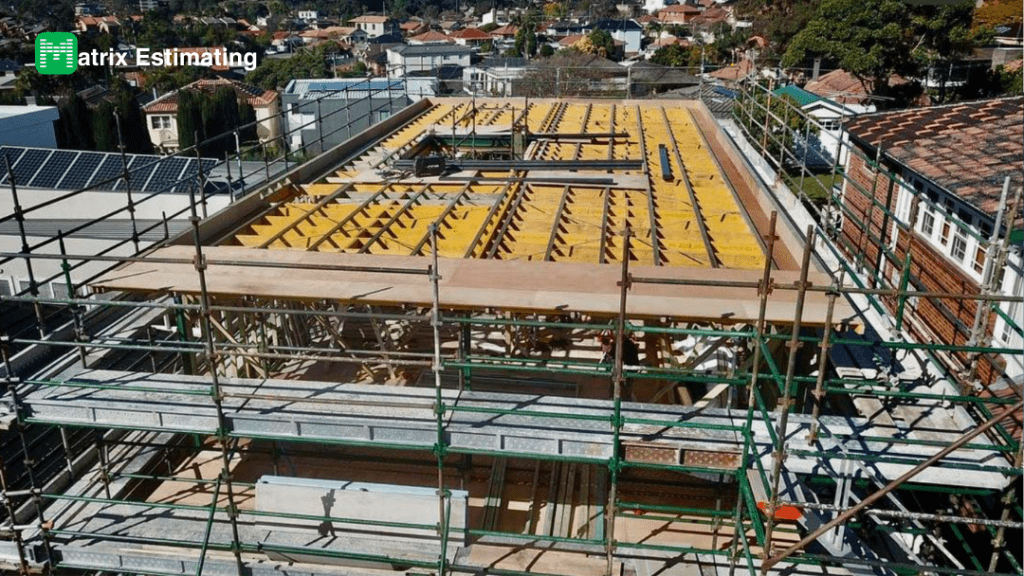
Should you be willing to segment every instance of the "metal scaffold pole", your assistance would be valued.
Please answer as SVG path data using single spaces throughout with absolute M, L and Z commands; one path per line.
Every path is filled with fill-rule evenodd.
M 441 548 L 438 563 L 439 576 L 445 576 L 447 569 L 447 544 L 450 529 L 448 516 L 451 510 L 445 510 L 450 504 L 447 500 L 447 493 L 444 480 L 444 460 L 447 450 L 444 429 L 444 416 L 446 411 L 443 401 L 441 372 L 442 368 L 440 330 L 441 321 L 439 284 L 440 278 L 437 242 L 437 224 L 431 224 L 429 232 L 430 236 L 432 262 L 430 268 L 429 280 L 432 285 L 432 300 L 431 321 L 433 341 L 433 351 L 432 370 L 434 374 L 434 386 L 435 390 L 434 409 L 436 420 L 436 442 L 433 450 L 437 458 L 438 506 L 438 520 L 437 527 Z
M 223 393 L 221 389 L 218 373 L 219 358 L 214 338 L 211 305 L 206 276 L 207 263 L 203 254 L 199 218 L 196 205 L 195 186 L 189 186 L 190 208 L 190 221 L 195 249 L 194 266 L 199 282 L 202 326 L 207 362 L 207 368 L 211 381 L 210 394 L 216 410 L 217 422 L 217 435 L 221 458 L 221 469 L 219 480 L 223 485 L 227 501 L 226 511 L 231 528 L 232 539 L 231 546 L 235 561 L 238 576 L 246 576 L 242 559 L 237 517 L 238 512 L 235 506 L 231 467 L 231 452 L 228 447 L 229 435 L 228 426 L 223 407 Z M 201 168 L 196 180 L 197 185 L 202 185 Z M 216 509 L 216 500 L 210 505 Z
M 620 451 L 620 436 L 622 424 L 621 407 L 624 380 L 623 373 L 623 359 L 624 337 L 627 296 L 630 286 L 629 264 L 630 244 L 632 233 L 631 227 L 627 225 L 622 236 L 622 271 L 620 283 L 620 298 L 615 337 L 615 353 L 612 383 L 613 412 L 611 422 L 613 430 L 612 451 L 608 465 L 610 476 L 606 516 L 606 527 L 605 536 L 607 571 L 608 576 L 613 576 L 614 555 L 616 547 L 615 536 L 615 519 L 617 512 L 617 490 L 621 468 Z

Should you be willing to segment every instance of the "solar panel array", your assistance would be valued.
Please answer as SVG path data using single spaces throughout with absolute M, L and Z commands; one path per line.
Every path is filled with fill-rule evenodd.
M 127 187 L 122 176 L 124 172 L 124 161 L 120 153 L 113 153 L 0 146 L 0 185 L 9 185 L 9 177 L 3 161 L 4 155 L 9 160 L 18 188 L 76 190 L 89 187 L 96 190 L 125 191 Z M 145 193 L 172 192 L 186 193 L 197 172 L 197 160 L 193 158 L 126 154 L 131 191 Z M 212 159 L 201 159 L 202 170 L 208 174 L 218 162 Z M 223 187 L 219 182 L 207 187 L 217 189 Z

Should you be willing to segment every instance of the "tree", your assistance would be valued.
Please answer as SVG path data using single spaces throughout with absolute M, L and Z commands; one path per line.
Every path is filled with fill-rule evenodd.
M 615 53 L 615 47 L 614 40 L 608 32 L 600 29 L 594 29 L 585 37 L 574 44 L 573 47 L 585 54 L 597 55 L 606 58 L 612 57 Z
M 114 118 L 115 106 L 110 102 L 106 101 L 102 101 L 92 115 L 92 133 L 97 151 L 118 151 L 118 140 L 116 122 Z
M 768 51 L 780 54 L 785 53 L 792 38 L 799 32 L 804 29 L 817 12 L 820 0 L 741 0 L 738 6 L 741 12 L 753 15 L 752 33 L 764 37 L 768 43 Z
M 520 27 L 515 36 L 514 45 L 515 50 L 524 57 L 530 58 L 536 54 L 538 42 L 537 37 L 532 25 L 529 25 Z
M 782 61 L 783 67 L 793 67 L 813 57 L 822 57 L 834 63 L 870 87 L 876 95 L 888 93 L 890 75 L 913 73 L 914 67 L 911 56 L 914 38 L 907 4 L 899 0 L 822 0 L 815 16 L 804 28 L 792 38 Z
M 181 90 L 178 95 L 176 116 L 178 131 L 178 144 L 180 149 L 186 149 L 196 144 L 196 136 L 203 140 L 203 127 L 201 105 L 200 99 L 191 90 Z
M 550 45 L 545 43 L 541 45 L 538 52 L 539 56 L 546 58 L 552 56 L 554 53 L 554 49 Z
M 699 66 L 701 57 L 699 48 L 695 47 L 685 48 L 676 44 L 660 47 L 650 59 L 651 62 L 660 65 L 678 67 L 690 67 Z
M 936 99 L 940 102 L 946 101 L 948 95 L 947 88 L 951 69 L 955 62 L 970 54 L 976 45 L 989 43 L 993 34 L 992 29 L 987 26 L 972 26 L 974 11 L 974 3 L 970 0 L 966 0 L 957 4 L 934 6 L 920 6 L 915 9 L 911 18 L 917 39 L 913 53 L 914 61 L 931 76 L 938 78 L 939 87 Z
M 92 135 L 92 114 L 84 100 L 74 93 L 64 105 L 58 107 L 59 117 L 57 124 L 57 130 L 58 147 L 68 149 L 93 150 L 95 145 Z

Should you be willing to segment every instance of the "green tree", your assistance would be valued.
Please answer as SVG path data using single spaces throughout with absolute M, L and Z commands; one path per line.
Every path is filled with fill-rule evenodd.
M 58 108 L 59 116 L 57 128 L 58 147 L 68 149 L 90 150 L 94 149 L 95 144 L 92 137 L 92 114 L 85 102 L 76 94 L 72 94 L 69 100 Z
M 574 45 L 573 47 L 586 54 L 592 54 L 607 58 L 611 58 L 616 52 L 614 40 L 610 34 L 606 31 L 598 29 L 594 29 L 585 37 Z
M 993 31 L 987 26 L 972 26 L 974 14 L 974 1 L 966 0 L 957 4 L 947 5 L 915 7 L 911 19 L 917 39 L 914 46 L 913 55 L 915 63 L 939 81 L 939 88 L 935 98 L 940 102 L 945 102 L 950 94 L 947 90 L 951 68 L 955 62 L 971 54 L 975 46 L 988 43 L 992 39 Z
M 822 57 L 834 63 L 871 87 L 875 94 L 887 94 L 890 75 L 911 73 L 915 69 L 911 56 L 914 39 L 908 5 L 900 0 L 822 0 L 815 16 L 790 42 L 782 61 L 783 67 L 792 67 L 803 63 L 812 57 Z
M 527 25 L 519 28 L 515 36 L 514 43 L 515 50 L 524 57 L 533 57 L 537 52 L 538 43 L 536 34 L 532 25 Z
M 180 149 L 185 149 L 197 144 L 196 136 L 203 140 L 203 126 L 201 102 L 199 97 L 190 90 L 181 90 L 178 95 L 176 116 L 178 131 L 178 144 Z
M 701 56 L 699 48 L 695 47 L 686 48 L 676 44 L 672 44 L 658 49 L 651 58 L 650 61 L 656 64 L 667 66 L 680 67 L 690 67 L 699 66 Z
M 92 133 L 95 144 L 96 151 L 118 151 L 118 140 L 116 122 L 114 116 L 115 106 L 110 102 L 106 101 L 102 101 L 98 106 L 92 115 Z
M 554 49 L 550 45 L 545 43 L 541 45 L 538 52 L 539 56 L 546 58 L 552 56 L 554 53 Z

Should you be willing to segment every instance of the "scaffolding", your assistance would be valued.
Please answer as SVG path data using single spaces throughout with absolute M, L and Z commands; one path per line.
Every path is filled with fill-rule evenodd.
M 388 266 L 379 259 L 311 260 L 219 259 L 203 213 L 201 172 L 191 178 L 188 233 L 160 244 L 187 246 L 192 257 L 166 255 L 160 246 L 136 247 L 131 255 L 70 253 L 61 234 L 57 254 L 40 251 L 21 229 L 22 251 L 0 254 L 2 260 L 60 261 L 69 297 L 43 298 L 34 287 L 0 300 L 5 309 L 30 311 L 3 323 L 6 447 L 0 451 L 0 491 L 6 511 L 0 559 L 21 574 L 96 572 L 161 576 L 271 573 L 289 564 L 300 573 L 332 573 L 342 561 L 350 572 L 384 566 L 414 574 L 619 574 L 627 564 L 639 574 L 701 566 L 717 573 L 1019 574 L 1021 443 L 1001 423 L 1022 409 L 1020 399 L 977 395 L 958 387 L 954 369 L 936 356 L 1020 354 L 980 339 L 972 344 L 920 343 L 902 335 L 886 337 L 873 330 L 873 317 L 887 314 L 881 299 L 968 301 L 990 307 L 1023 300 L 1019 295 L 938 293 L 913 289 L 905 278 L 893 287 L 882 276 L 865 285 L 861 269 L 846 264 L 825 283 L 811 281 L 817 253 L 836 249 L 828 226 L 803 229 L 795 281 L 780 281 L 780 213 L 772 212 L 756 258 L 759 278 L 667 277 L 636 266 L 637 236 L 646 233 L 645 258 L 662 265 L 654 224 L 612 226 L 598 265 L 617 267 L 617 310 L 603 314 L 508 309 L 502 305 L 446 307 L 443 236 L 438 225 L 470 188 L 467 182 L 418 238 L 410 259 Z M 277 475 L 296 460 L 334 462 L 333 479 L 344 480 L 360 465 L 415 470 L 434 491 L 436 514 L 422 522 L 396 521 L 385 508 L 377 516 L 270 511 L 251 504 L 261 488 L 249 467 Z M 263 294 L 255 284 L 246 296 L 211 290 L 212 274 L 336 273 L 405 279 L 430 294 L 427 302 L 384 307 L 351 297 L 302 299 Z M 745 292 L 757 313 L 750 319 L 682 320 L 688 315 L 630 315 L 631 299 L 649 285 L 671 290 L 728 289 Z M 649 212 L 672 209 L 659 193 L 657 165 L 672 158 L 648 148 L 644 125 L 687 122 L 614 105 L 560 104 L 533 118 L 541 132 L 559 118 L 621 118 L 653 184 L 643 191 Z M 188 266 L 196 289 L 87 295 L 84 289 L 130 271 L 132 265 Z M 911 379 L 887 372 L 874 377 L 837 370 L 839 355 L 874 357 L 876 367 L 894 366 L 896 357 L 940 359 Z M 260 527 L 271 520 L 335 526 L 384 544 L 264 534 Z M 322 197 L 245 246 L 273 247 L 338 196 L 305 186 Z M 718 196 L 685 180 L 690 141 L 672 146 L 697 223 Z M 454 490 L 483 484 L 478 511 L 468 524 L 453 520 Z M 549 353 L 560 339 L 584 348 L 610 334 L 614 352 L 602 359 Z M 309 162 L 244 198 L 279 202 L 290 178 L 309 176 Z M 711 226 L 695 231 L 709 271 L 728 262 L 706 239 L 720 234 Z M 330 238 L 369 202 L 330 216 L 313 238 Z M 506 492 L 517 482 L 530 489 L 527 515 L 513 515 Z M 559 379 L 607 386 L 598 398 L 572 398 Z M 377 384 L 323 378 L 323 366 L 346 366 Z M 457 107 L 438 106 L 408 117 L 455 124 Z M 414 143 L 397 121 L 380 141 L 397 150 Z M 490 209 L 481 225 L 500 237 L 513 218 Z M 648 363 L 627 364 L 627 345 L 641 334 Z M 364 133 L 365 142 L 346 151 L 342 171 L 365 154 L 374 139 Z M 539 153 L 585 159 L 580 149 L 558 144 Z M 41 452 L 32 439 L 55 429 L 61 443 Z M 411 531 L 433 534 L 407 547 L 386 545 Z M 70 273 L 87 262 L 105 269 L 76 283 Z M 464 254 L 495 257 L 497 241 L 474 252 L 483 228 Z M 502 113 L 474 105 L 466 126 L 485 114 L 497 122 Z M 804 309 L 813 297 L 825 300 L 823 320 Z M 836 313 L 850 301 L 860 314 L 852 321 Z M 670 347 L 683 340 L 694 342 L 682 360 Z M 481 343 L 496 338 L 505 345 L 486 354 Z M 167 486 L 189 497 L 156 498 Z M 383 386 L 415 370 L 407 386 Z M 362 333 L 365 347 L 348 345 L 354 332 Z M 27 211 L 16 203 L 12 218 L 22 222 Z M 732 361 L 707 365 L 725 350 Z M 771 315 L 781 301 L 791 317 Z M 35 476 L 56 465 L 61 475 Z M 396 213 L 373 218 L 393 225 Z M 874 408 L 884 417 L 857 416 Z M 541 252 L 554 250 L 545 234 Z

